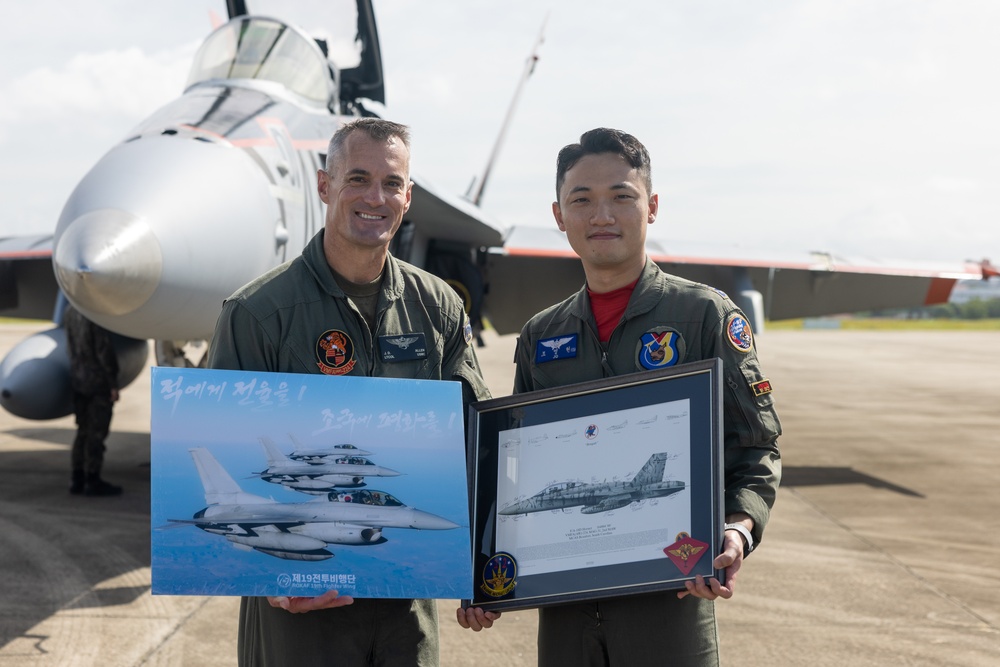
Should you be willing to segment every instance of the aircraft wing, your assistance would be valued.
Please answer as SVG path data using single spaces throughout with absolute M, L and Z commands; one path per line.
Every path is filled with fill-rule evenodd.
M 169 524 L 204 526 L 219 525 L 237 525 L 246 530 L 268 526 L 273 526 L 279 530 L 283 530 L 312 523 L 307 521 L 285 520 L 264 517 L 259 519 L 253 519 L 244 514 L 237 513 L 230 515 L 225 515 L 187 519 L 168 519 Z
M 821 316 L 879 309 L 915 307 L 947 302 L 956 281 L 1000 275 L 990 263 L 898 261 L 866 257 L 845 257 L 824 253 L 787 253 L 753 250 L 739 246 L 665 241 L 647 238 L 647 253 L 665 272 L 725 290 L 745 310 L 756 310 L 741 295 L 755 290 L 762 298 L 762 310 L 747 315 L 774 320 Z M 486 314 L 494 328 L 501 334 L 518 332 L 528 317 L 576 292 L 586 282 L 582 266 L 562 232 L 553 228 L 512 228 L 501 248 L 492 249 L 486 262 L 491 292 Z M 506 297 L 500 299 L 501 288 Z
M 493 218 L 471 203 L 435 187 L 426 179 L 417 175 L 410 175 L 414 183 L 411 206 L 405 218 L 413 222 L 422 235 L 430 238 L 457 242 L 475 247 L 499 247 L 503 242 L 504 227 Z
M 58 290 L 52 266 L 52 235 L 29 236 L 0 238 L 0 316 L 16 318 L 50 320 L 53 316 Z

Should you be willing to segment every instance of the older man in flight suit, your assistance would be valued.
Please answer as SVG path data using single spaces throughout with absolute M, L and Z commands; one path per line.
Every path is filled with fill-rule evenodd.
M 556 222 L 582 260 L 587 282 L 583 290 L 533 317 L 522 330 L 516 348 L 515 393 L 542 389 L 717 357 L 724 361 L 724 469 L 726 530 L 722 553 L 715 558 L 714 568 L 727 570 L 726 584 L 697 577 L 684 591 L 630 596 L 542 608 L 539 615 L 539 665 L 718 666 L 718 642 L 713 599 L 732 597 L 741 562 L 760 541 L 780 479 L 780 459 L 777 447 L 780 425 L 773 408 L 770 382 L 760 373 L 749 323 L 730 299 L 718 290 L 665 274 L 645 254 L 646 226 L 655 222 L 659 197 L 652 192 L 649 154 L 640 142 L 624 132 L 601 128 L 583 134 L 580 143 L 564 147 L 557 160 L 557 201 L 552 205 Z
M 226 301 L 212 343 L 209 365 L 215 368 L 461 381 L 465 402 L 489 398 L 472 345 L 472 330 L 459 296 L 443 281 L 388 254 L 388 246 L 410 204 L 412 184 L 409 178 L 409 138 L 406 126 L 366 117 L 340 128 L 331 140 L 325 170 L 318 171 L 318 191 L 327 208 L 325 227 L 305 248 L 301 256 L 248 284 Z M 438 665 L 437 609 L 433 600 L 381 599 L 355 600 L 331 591 L 319 597 L 244 598 L 241 605 L 238 647 L 240 665 Z M 489 626 L 493 619 L 480 610 L 467 611 L 471 624 Z M 404 349 L 391 343 L 401 335 L 418 339 Z

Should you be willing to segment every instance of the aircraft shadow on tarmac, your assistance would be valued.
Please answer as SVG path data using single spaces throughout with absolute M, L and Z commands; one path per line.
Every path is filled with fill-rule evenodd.
M 909 489 L 855 470 L 849 467 L 825 466 L 783 466 L 781 487 L 790 487 L 863 484 L 874 488 L 883 489 L 911 497 L 924 498 L 924 494 Z

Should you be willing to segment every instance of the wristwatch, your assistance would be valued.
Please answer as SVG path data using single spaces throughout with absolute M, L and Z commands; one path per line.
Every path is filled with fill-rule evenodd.
M 742 535 L 744 543 L 743 557 L 745 558 L 754 550 L 754 543 L 752 535 L 749 529 L 741 523 L 726 523 L 724 527 L 725 530 L 735 530 Z

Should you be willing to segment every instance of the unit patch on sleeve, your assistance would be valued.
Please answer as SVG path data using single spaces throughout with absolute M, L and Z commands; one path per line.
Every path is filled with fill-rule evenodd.
M 578 334 L 568 334 L 570 335 L 558 336 L 539 340 L 536 344 L 535 359 L 535 364 L 539 364 L 554 360 L 572 358 L 577 357 L 578 338 Z
M 468 315 L 463 313 L 464 317 L 463 335 L 466 345 L 471 345 L 473 338 L 473 329 Z
M 677 330 L 667 327 L 657 327 L 642 334 L 636 348 L 636 361 L 637 367 L 650 370 L 672 366 L 678 364 L 684 356 L 685 346 L 683 339 Z
M 316 353 L 319 360 L 317 365 L 320 371 L 328 375 L 344 375 L 350 372 L 356 364 L 354 357 L 354 344 L 344 331 L 337 330 L 328 330 L 321 335 L 316 344 Z
M 379 350 L 383 362 L 397 362 L 422 359 L 427 357 L 426 341 L 424 332 L 417 332 L 395 335 L 383 335 L 378 337 Z
M 752 350 L 753 344 L 753 338 L 751 328 L 749 323 L 742 314 L 735 312 L 729 316 L 726 326 L 726 337 L 733 348 L 742 353 L 748 353 Z
M 758 397 L 772 392 L 772 385 L 768 379 L 763 379 L 750 385 L 755 397 Z

